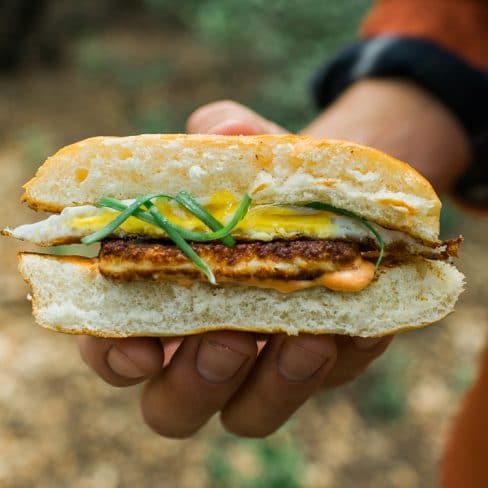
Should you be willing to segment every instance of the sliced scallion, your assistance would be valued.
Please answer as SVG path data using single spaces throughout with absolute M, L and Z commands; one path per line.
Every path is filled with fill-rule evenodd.
M 370 231 L 374 235 L 378 242 L 379 246 L 379 255 L 375 265 L 375 271 L 377 271 L 384 256 L 385 244 L 381 236 L 371 223 L 364 218 L 360 216 L 353 212 L 343 209 L 335 207 L 331 205 L 320 202 L 312 202 L 304 206 L 311 208 L 330 211 L 339 214 L 350 217 L 358 221 Z
M 181 191 L 176 195 L 175 200 L 200 220 L 213 231 L 218 231 L 224 227 L 222 223 L 220 222 L 194 198 L 190 194 L 185 191 Z M 222 242 L 229 247 L 235 246 L 236 242 L 230 235 L 222 238 Z
M 179 226 L 172 224 L 178 231 L 184 239 L 199 242 L 207 242 L 224 238 L 230 235 L 233 230 L 237 225 L 246 215 L 252 200 L 249 195 L 245 194 L 230 221 L 219 230 L 210 233 L 206 232 L 195 232 L 189 231 Z M 114 198 L 102 197 L 97 205 L 123 212 L 128 209 L 129 206 L 123 202 Z M 137 208 L 132 215 L 142 221 L 160 227 L 151 214 L 139 208 Z M 151 200 L 158 197 L 158 195 L 149 195 L 143 198 Z
M 81 243 L 88 245 L 99 241 L 107 237 L 111 234 L 131 216 L 137 211 L 141 204 L 138 200 L 136 200 L 128 206 L 112 221 L 106 226 L 100 230 L 88 236 L 86 236 L 81 239 Z
M 172 224 L 164 217 L 156 206 L 148 200 L 144 203 L 148 208 L 150 213 L 161 228 L 163 228 L 168 236 L 180 249 L 205 275 L 210 283 L 216 285 L 216 280 L 214 275 L 209 267 L 193 249 L 183 238 L 173 224 Z

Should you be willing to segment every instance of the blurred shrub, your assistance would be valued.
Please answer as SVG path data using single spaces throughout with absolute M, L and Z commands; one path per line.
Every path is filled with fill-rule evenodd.
M 298 488 L 304 485 L 301 481 L 303 470 L 303 458 L 298 446 L 294 442 L 283 428 L 280 432 L 264 440 L 241 439 L 228 435 L 217 438 L 210 447 L 206 462 L 208 475 L 211 481 L 211 486 L 219 487 L 248 488 Z
M 459 232 L 459 230 L 463 217 L 461 211 L 454 204 L 447 200 L 443 200 L 440 218 L 441 239 L 447 239 L 455 237 L 455 234 Z
M 151 87 L 179 85 L 183 79 L 188 89 L 185 98 L 185 106 L 194 108 L 211 99 L 226 97 L 237 99 L 293 131 L 298 130 L 310 120 L 315 112 L 309 86 L 312 76 L 324 63 L 355 38 L 359 22 L 371 4 L 371 0 L 311 0 L 304 2 L 297 0 L 249 0 L 245 2 L 226 0 L 191 0 L 184 2 L 173 0 L 145 0 L 126 15 L 144 18 L 144 12 L 149 14 L 150 24 L 176 43 L 183 38 L 194 43 L 195 49 L 180 54 L 177 46 L 173 50 L 170 40 L 153 59 L 130 57 L 123 49 L 118 52 L 107 48 L 94 31 L 79 40 L 75 56 L 76 64 L 87 74 L 98 77 L 126 92 L 129 99 L 127 118 L 132 121 L 136 131 L 150 132 L 155 125 L 170 132 L 184 130 L 180 98 L 176 101 L 171 94 L 171 87 L 163 101 L 171 112 L 176 112 L 178 116 L 169 118 L 170 125 L 154 124 L 156 111 L 151 108 L 148 113 L 139 107 L 136 98 L 145 94 Z M 214 59 L 208 72 L 195 74 L 192 70 L 193 63 L 202 49 Z M 197 88 L 210 80 L 213 86 L 212 94 L 202 96 Z M 138 35 L 135 29 L 131 35 Z
M 75 58 L 76 63 L 81 69 L 83 71 L 89 74 L 96 75 L 104 72 L 106 63 L 106 53 L 102 50 L 99 42 L 96 37 L 87 37 L 79 41 L 77 45 L 77 52 Z
M 169 86 L 188 79 L 187 102 L 193 107 L 209 99 L 224 96 L 238 99 L 292 130 L 297 130 L 309 120 L 314 112 L 308 86 L 310 79 L 319 66 L 355 37 L 359 22 L 371 5 L 372 0 L 249 0 L 242 2 L 227 0 L 147 0 L 88 0 L 84 2 L 52 0 L 46 3 L 45 13 L 39 21 L 50 48 L 63 51 L 73 38 L 77 38 L 74 57 L 75 63 L 82 71 L 126 92 L 128 116 L 131 120 L 138 107 L 138 97 L 146 95 L 149 87 L 164 83 Z M 139 55 L 130 55 L 122 45 L 114 49 L 102 41 L 110 38 L 111 27 L 135 39 L 143 29 L 159 29 L 169 41 L 164 48 L 171 60 L 146 57 L 152 51 L 141 41 Z M 193 74 L 191 68 L 200 48 L 213 55 L 215 61 L 206 73 Z M 205 100 L 195 95 L 192 86 L 205 84 L 210 78 L 215 87 L 211 95 L 205 94 Z M 181 41 L 194 43 L 194 53 L 187 52 L 179 59 L 179 49 L 173 49 L 173 34 L 175 44 Z M 165 101 L 168 107 L 168 119 L 173 120 L 172 111 L 179 102 L 169 95 Z M 179 131 L 184 128 L 175 124 L 180 120 L 177 116 L 170 130 Z M 171 70 L 176 67 L 178 79 Z M 70 56 L 59 56 L 66 61 Z
M 160 84 L 165 82 L 169 76 L 170 71 L 170 67 L 166 59 L 158 59 L 147 61 L 142 61 L 133 57 L 128 57 L 126 53 L 113 49 L 108 49 L 95 37 L 87 37 L 80 40 L 77 45 L 76 62 L 80 69 L 89 75 L 100 78 L 112 83 L 126 91 L 137 90 L 142 87 L 147 87 L 154 84 Z
M 456 367 L 452 369 L 449 381 L 450 385 L 456 394 L 460 396 L 465 393 L 468 388 L 472 385 L 474 381 L 476 376 L 475 365 L 471 363 L 467 364 L 456 364 Z
M 213 49 L 223 68 L 223 84 L 231 79 L 236 98 L 240 99 L 239 73 L 244 77 L 255 76 L 255 88 L 244 101 L 260 112 L 293 130 L 297 130 L 309 120 L 314 112 L 308 88 L 309 81 L 316 70 L 342 47 L 354 39 L 359 22 L 371 4 L 371 0 L 310 0 L 306 2 L 298 0 L 276 0 L 272 2 L 263 0 L 249 0 L 245 2 L 234 2 L 227 0 L 214 0 L 179 2 L 175 0 L 145 0 L 146 7 L 166 26 L 173 21 L 187 32 L 199 44 L 203 44 Z
M 178 133 L 185 132 L 186 119 L 190 113 L 194 110 L 195 106 L 187 103 L 182 103 L 175 105 L 174 106 L 167 102 L 163 103 L 155 103 L 153 107 L 145 108 L 137 107 L 130 119 L 134 133 Z
M 20 131 L 17 135 L 17 143 L 21 146 L 23 154 L 23 158 L 28 165 L 36 168 L 45 161 L 46 158 L 52 154 L 54 147 L 52 140 L 46 132 L 39 127 L 35 126 L 29 126 Z
M 408 388 L 406 372 L 410 358 L 408 352 L 396 344 L 395 348 L 390 349 L 368 369 L 366 373 L 355 382 L 353 391 L 354 401 L 360 413 L 367 421 L 372 422 L 390 423 L 396 421 L 402 417 L 407 404 Z

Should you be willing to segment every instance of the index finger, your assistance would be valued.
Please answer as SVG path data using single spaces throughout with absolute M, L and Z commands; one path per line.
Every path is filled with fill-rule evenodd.
M 248 135 L 271 134 L 281 134 L 289 132 L 276 124 L 266 119 L 247 107 L 238 103 L 228 100 L 223 100 L 204 105 L 192 113 L 189 118 L 187 124 L 187 129 L 189 133 L 228 135 Z

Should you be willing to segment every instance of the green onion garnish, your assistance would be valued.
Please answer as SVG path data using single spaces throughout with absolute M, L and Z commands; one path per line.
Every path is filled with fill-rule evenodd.
M 148 200 L 144 203 L 148 208 L 150 213 L 154 218 L 157 223 L 166 233 L 170 238 L 180 249 L 205 275 L 210 283 L 214 285 L 216 284 L 215 276 L 209 267 L 183 238 L 173 224 L 172 224 L 164 217 L 156 206 Z
M 204 232 L 195 232 L 189 231 L 179 226 L 172 224 L 178 231 L 185 240 L 190 240 L 198 242 L 206 242 L 221 239 L 229 235 L 237 225 L 246 215 L 252 200 L 247 193 L 245 194 L 234 214 L 229 222 L 219 230 L 210 233 Z M 98 201 L 98 206 L 109 208 L 124 212 L 129 206 L 119 200 L 113 198 L 103 197 Z M 131 215 L 143 221 L 159 227 L 153 216 L 139 208 Z M 151 199 L 159 197 L 159 195 L 149 195 Z M 167 198 L 173 198 L 166 195 L 163 196 Z
M 203 222 L 209 228 L 214 231 L 221 230 L 224 226 L 216 218 L 201 205 L 188 193 L 183 190 L 176 195 L 175 200 Z M 235 246 L 236 242 L 230 235 L 222 238 L 222 242 L 229 247 Z
M 353 218 L 357 220 L 369 230 L 373 233 L 378 242 L 380 250 L 378 258 L 375 265 L 375 272 L 377 271 L 382 260 L 384 256 L 384 252 L 385 244 L 381 236 L 371 224 L 364 218 L 358 215 L 353 212 L 343 209 L 337 208 L 333 206 L 320 202 L 313 202 L 304 206 L 311 208 L 322 210 L 326 210 Z
M 136 199 L 133 203 L 128 206 L 112 221 L 106 226 L 100 230 L 88 236 L 86 236 L 81 239 L 81 243 L 88 245 L 99 241 L 107 237 L 111 234 L 131 216 L 142 204 Z

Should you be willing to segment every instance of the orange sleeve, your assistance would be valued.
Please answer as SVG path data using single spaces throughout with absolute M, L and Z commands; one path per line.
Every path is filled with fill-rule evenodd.
M 483 71 L 488 69 L 488 0 L 377 0 L 374 7 L 363 23 L 361 32 L 363 39 L 385 35 L 393 35 L 428 40 L 457 55 L 473 66 Z M 480 374 L 476 382 L 466 396 L 458 414 L 454 420 L 441 467 L 442 488 L 483 488 L 488 487 L 488 348 L 482 360 Z
M 488 0 L 378 0 L 373 9 L 364 21 L 361 32 L 363 38 L 368 38 L 383 35 L 400 35 L 425 39 L 434 42 L 461 57 L 473 65 L 484 70 L 488 69 Z
M 461 487 L 474 488 L 484 488 L 488 486 L 488 464 L 487 460 L 488 450 L 488 350 L 486 350 L 481 363 L 481 369 L 478 379 L 466 396 L 452 428 L 445 452 L 442 464 L 442 488 L 457 488 Z

